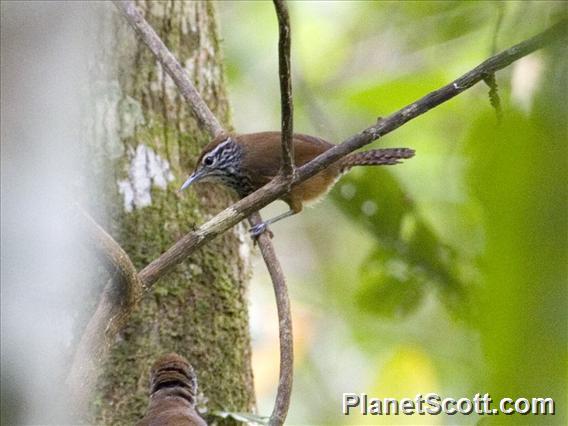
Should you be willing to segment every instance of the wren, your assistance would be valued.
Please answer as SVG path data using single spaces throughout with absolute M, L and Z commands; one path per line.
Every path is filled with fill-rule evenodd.
M 179 190 L 182 191 L 194 182 L 218 182 L 235 191 L 239 197 L 243 198 L 265 185 L 279 173 L 281 166 L 282 153 L 280 132 L 260 132 L 262 133 L 220 135 L 210 142 L 202 151 L 194 171 Z M 290 191 L 280 198 L 289 205 L 290 210 L 251 228 L 251 233 L 254 238 L 266 230 L 268 225 L 302 211 L 304 203 L 313 202 L 323 197 L 333 186 L 343 173 L 355 166 L 374 165 L 393 165 L 414 156 L 414 150 L 407 148 L 383 148 L 354 153 L 344 157 L 305 181 L 292 187 Z M 320 138 L 302 134 L 294 134 L 293 138 L 295 166 L 302 166 L 334 146 L 334 145 Z

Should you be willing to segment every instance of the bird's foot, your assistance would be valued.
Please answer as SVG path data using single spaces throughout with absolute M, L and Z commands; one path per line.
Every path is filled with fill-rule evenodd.
M 251 238 L 256 241 L 260 235 L 266 232 L 267 232 L 270 238 L 272 238 L 273 234 L 271 230 L 269 229 L 267 224 L 263 222 L 260 223 L 250 228 L 249 233 L 250 231 Z

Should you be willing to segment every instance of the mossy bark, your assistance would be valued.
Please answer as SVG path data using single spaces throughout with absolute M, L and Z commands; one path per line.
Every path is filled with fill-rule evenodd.
M 194 164 L 197 156 L 210 137 L 199 129 L 186 104 L 145 45 L 140 42 L 120 15 L 108 2 L 101 13 L 106 14 L 104 28 L 100 34 L 104 47 L 97 55 L 93 68 L 99 75 L 93 96 L 98 97 L 94 130 L 101 145 L 93 148 L 92 168 L 105 187 L 103 198 L 112 209 L 111 219 L 107 226 L 132 259 L 137 268 L 143 267 L 158 256 L 187 231 L 234 201 L 223 189 L 205 184 L 199 185 L 180 196 L 175 192 Z M 158 282 L 137 310 L 113 346 L 100 379 L 93 423 L 102 424 L 132 424 L 144 414 L 148 401 L 148 375 L 151 364 L 160 355 L 172 350 L 188 358 L 197 372 L 199 387 L 198 404 L 207 410 L 206 418 L 214 410 L 252 411 L 254 404 L 246 291 L 248 276 L 248 255 L 250 248 L 243 226 L 239 226 L 206 246 Z M 137 2 L 149 22 L 180 61 L 213 112 L 226 125 L 230 119 L 225 87 L 214 3 L 181 1 Z

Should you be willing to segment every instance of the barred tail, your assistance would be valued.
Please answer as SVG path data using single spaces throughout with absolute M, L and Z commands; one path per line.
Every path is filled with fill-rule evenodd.
M 342 173 L 347 171 L 354 166 L 365 165 L 392 165 L 401 163 L 401 160 L 410 158 L 414 156 L 415 152 L 413 149 L 405 148 L 386 148 L 382 149 L 376 149 L 352 154 L 344 158 L 340 163 L 340 169 Z

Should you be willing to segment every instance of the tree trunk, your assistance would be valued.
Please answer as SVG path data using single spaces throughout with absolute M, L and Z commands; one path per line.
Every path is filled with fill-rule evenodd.
M 180 195 L 176 191 L 194 164 L 201 149 L 209 140 L 208 135 L 199 129 L 172 81 L 110 3 L 102 5 L 105 27 L 98 32 L 105 46 L 97 53 L 93 68 L 99 81 L 93 84 L 96 112 L 91 130 L 95 135 L 90 164 L 94 177 L 104 182 L 103 198 L 113 213 L 106 226 L 130 256 L 138 269 L 149 263 L 189 230 L 234 201 L 229 194 L 219 187 L 202 184 Z M 150 366 L 157 357 L 172 350 L 186 357 L 195 368 L 198 379 L 198 404 L 210 413 L 216 410 L 252 411 L 254 404 L 246 291 L 250 246 L 242 224 L 206 246 L 157 283 L 141 304 L 113 346 L 99 381 L 97 402 L 93 422 L 99 424 L 132 424 L 143 415 L 148 403 L 148 380 Z M 180 2 L 168 1 L 138 3 L 146 18 L 183 65 L 207 103 L 223 124 L 229 122 L 229 116 L 214 3 L 208 2 Z

